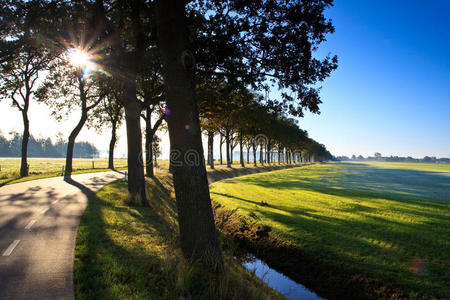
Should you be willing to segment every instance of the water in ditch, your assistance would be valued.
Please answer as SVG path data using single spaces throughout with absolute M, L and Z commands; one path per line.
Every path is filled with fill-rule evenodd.
M 304 286 L 292 280 L 286 276 L 269 267 L 268 265 L 253 255 L 249 254 L 243 259 L 242 264 L 245 268 L 251 272 L 254 272 L 255 275 L 263 281 L 270 287 L 276 290 L 283 295 L 288 299 L 303 300 L 310 300 L 325 299 L 320 297 L 316 294 L 308 289 Z

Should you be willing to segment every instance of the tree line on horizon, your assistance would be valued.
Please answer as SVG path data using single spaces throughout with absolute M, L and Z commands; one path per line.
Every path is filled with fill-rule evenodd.
M 67 141 L 60 138 L 54 143 L 51 138 L 35 138 L 31 134 L 28 143 L 28 149 L 27 157 L 52 158 L 63 158 L 66 156 L 67 146 Z M 16 132 L 12 132 L 10 138 L 6 138 L 0 131 L 0 157 L 20 157 L 22 142 L 22 135 Z M 84 141 L 75 142 L 73 153 L 74 157 L 79 158 L 97 158 L 99 155 L 99 151 L 93 143 Z
M 382 156 L 380 152 L 376 152 L 373 156 L 369 156 L 365 157 L 361 155 L 352 155 L 351 157 L 345 156 L 336 156 L 334 159 L 341 161 L 369 161 L 392 162 L 396 162 L 417 163 L 450 163 L 450 158 L 444 158 L 446 157 L 438 158 L 431 156 L 425 156 L 422 158 L 414 158 L 410 156 L 405 157 L 397 156 Z
M 297 123 L 306 110 L 320 114 L 320 85 L 337 67 L 337 57 L 330 54 L 318 59 L 314 54 L 327 35 L 335 32 L 331 21 L 324 16 L 324 10 L 333 4 L 330 0 L 276 2 L 268 0 L 250 1 L 230 1 L 202 0 L 192 1 L 162 0 L 102 1 L 0 0 L 0 97 L 9 101 L 22 113 L 23 126 L 21 176 L 27 176 L 27 149 L 30 138 L 28 112 L 33 100 L 48 104 L 56 120 L 63 120 L 66 114 L 78 116 L 79 120 L 68 137 L 67 144 L 65 176 L 70 176 L 76 138 L 84 125 L 92 126 L 100 131 L 105 125 L 111 130 L 110 163 L 113 157 L 117 129 L 123 122 L 126 126 L 128 154 L 128 189 L 132 205 L 149 205 L 146 192 L 142 148 L 145 148 L 147 177 L 152 175 L 152 142 L 163 123 L 167 124 L 171 150 L 170 168 L 172 172 L 177 205 L 181 248 L 185 258 L 201 260 L 210 270 L 223 270 L 223 261 L 212 212 L 201 133 L 208 135 L 208 164 L 214 168 L 212 152 L 214 137 L 226 146 L 225 161 L 230 168 L 234 147 L 253 149 L 253 163 L 257 165 L 256 151 L 259 147 L 259 164 L 290 163 L 306 160 L 326 160 L 332 158 L 325 146 L 313 140 Z M 269 89 L 280 89 L 280 97 L 269 97 Z M 245 166 L 244 151 L 240 151 L 240 163 Z M 145 124 L 145 130 L 141 130 L 141 119 Z M 84 55 L 89 59 L 76 61 Z

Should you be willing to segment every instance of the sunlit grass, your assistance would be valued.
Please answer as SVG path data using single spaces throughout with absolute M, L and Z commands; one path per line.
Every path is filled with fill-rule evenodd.
M 450 238 L 450 173 L 386 168 L 378 168 L 365 164 L 323 164 L 295 169 L 277 171 L 224 180 L 213 184 L 211 190 L 211 197 L 229 209 L 238 208 L 238 212 L 253 222 L 269 225 L 276 234 L 320 260 L 344 270 L 350 274 L 357 272 L 365 273 L 389 286 L 397 287 L 409 293 L 421 292 L 429 296 L 444 297 L 450 294 Z
M 358 164 L 362 164 L 361 163 L 383 168 L 404 169 L 431 171 L 435 171 L 450 172 L 450 164 L 436 163 L 413 163 L 393 162 L 354 162 Z
M 157 172 L 157 179 L 147 179 L 150 207 L 131 207 L 124 204 L 128 196 L 126 182 L 117 181 L 102 188 L 89 203 L 80 223 L 75 250 L 74 279 L 77 299 L 282 299 L 279 295 L 266 286 L 253 275 L 233 260 L 232 255 L 225 255 L 226 270 L 223 275 L 211 274 L 203 270 L 199 265 L 187 263 L 182 256 L 177 242 L 178 236 L 175 202 L 173 198 L 172 177 L 166 172 Z

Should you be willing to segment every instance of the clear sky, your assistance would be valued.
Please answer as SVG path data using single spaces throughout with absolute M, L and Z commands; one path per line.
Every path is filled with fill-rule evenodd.
M 386 155 L 410 155 L 416 157 L 422 157 L 426 155 L 450 157 L 450 1 L 446 0 L 423 1 L 337 0 L 327 15 L 333 19 L 336 31 L 321 49 L 320 54 L 331 52 L 339 56 L 339 68 L 325 81 L 321 95 L 323 100 L 320 116 L 307 114 L 300 124 L 309 132 L 311 137 L 325 144 L 334 155 L 350 155 L 354 154 L 371 155 L 376 151 Z
M 321 115 L 307 114 L 300 121 L 301 128 L 307 129 L 311 137 L 324 144 L 335 155 L 371 155 L 375 152 L 390 155 L 421 157 L 425 156 L 450 157 L 450 0 L 414 1 L 336 0 L 335 6 L 328 10 L 327 15 L 332 19 L 337 31 L 320 47 L 319 56 L 330 52 L 339 56 L 339 68 L 323 83 Z M 67 137 L 76 122 L 77 113 L 70 119 L 58 124 L 50 115 L 45 106 L 32 103 L 30 111 L 31 133 L 36 136 L 53 137 L 60 131 Z M 18 110 L 10 108 L 8 101 L 0 103 L 0 129 L 5 134 L 12 130 L 22 131 L 21 118 Z M 108 131 L 101 135 L 85 128 L 77 140 L 94 141 L 98 148 L 104 150 L 108 149 L 109 135 Z M 126 153 L 126 134 L 122 129 L 117 151 L 119 157 Z M 168 152 L 168 138 L 163 138 L 163 151 Z

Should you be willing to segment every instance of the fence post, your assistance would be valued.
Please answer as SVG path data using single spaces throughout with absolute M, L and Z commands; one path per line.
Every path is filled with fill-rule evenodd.
M 124 175 L 124 180 L 127 181 L 127 177 L 128 173 L 126 170 L 124 173 L 125 177 Z
M 64 166 L 63 164 L 61 172 L 61 176 L 64 176 Z
M 94 160 L 92 160 L 92 169 L 95 169 L 94 162 Z

